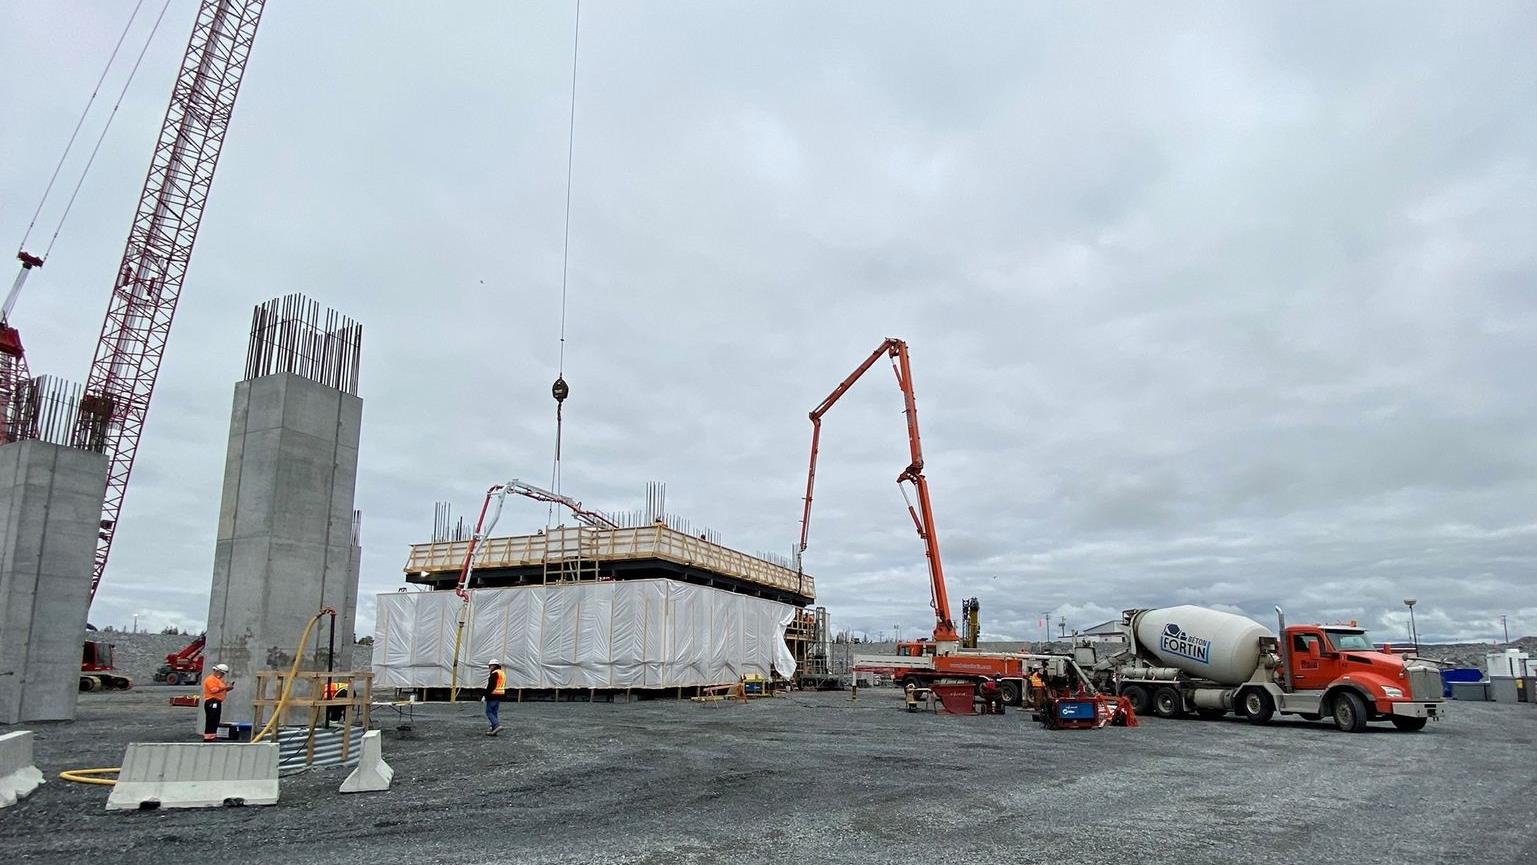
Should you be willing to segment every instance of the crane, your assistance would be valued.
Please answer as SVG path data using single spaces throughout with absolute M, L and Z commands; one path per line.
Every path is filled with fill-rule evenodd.
M 71 443 L 80 448 L 103 442 L 108 465 L 90 593 L 94 599 L 107 563 L 158 372 L 229 123 L 266 0 L 201 0 L 189 41 L 176 78 L 108 304 L 106 315 L 89 372 Z
M 19 331 L 10 324 L 10 316 L 31 271 L 44 265 L 43 259 L 22 250 L 16 255 L 22 266 L 0 310 L 0 444 L 12 441 L 15 436 L 14 424 L 19 421 L 16 399 L 21 385 L 31 378 Z
M 924 544 L 930 579 L 931 603 L 936 619 L 932 638 L 937 645 L 953 647 L 960 639 L 950 612 L 928 483 L 923 471 L 924 464 L 907 343 L 901 339 L 887 338 L 809 414 L 813 430 L 800 539 L 797 554 L 797 564 L 808 545 L 809 529 L 822 417 L 860 378 L 884 356 L 890 358 L 899 388 L 903 395 L 911 461 L 896 479 L 918 533 Z M 908 495 L 908 485 L 913 488 L 917 503 Z

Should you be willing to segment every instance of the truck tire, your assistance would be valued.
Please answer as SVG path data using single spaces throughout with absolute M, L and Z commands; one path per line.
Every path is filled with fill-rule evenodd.
M 1023 690 L 1019 682 L 1010 680 L 1011 681 L 1004 681 L 1001 685 L 1001 695 L 1003 703 L 1007 706 L 1012 707 L 1018 707 L 1022 705 L 1022 696 Z
M 1159 717 L 1172 719 L 1182 717 L 1185 713 L 1184 698 L 1182 694 L 1175 686 L 1165 685 L 1157 688 L 1153 695 L 1153 713 Z
M 1254 724 L 1266 724 L 1271 720 L 1274 714 L 1274 702 L 1267 692 L 1259 688 L 1249 688 L 1240 693 L 1235 702 L 1235 708 L 1238 714 L 1246 720 Z
M 1123 685 L 1119 694 L 1130 702 L 1133 713 L 1139 715 L 1147 715 L 1151 702 L 1150 695 L 1144 686 L 1137 684 Z
M 914 676 L 908 676 L 902 680 L 902 686 L 904 689 L 908 687 L 919 688 L 924 687 L 924 683 Z
M 1396 715 L 1392 717 L 1392 722 L 1397 730 L 1407 732 L 1413 732 L 1422 730 L 1427 724 L 1428 718 L 1420 717 L 1398 716 Z
M 1336 726 L 1342 731 L 1352 733 L 1359 733 L 1367 728 L 1368 712 L 1364 701 L 1355 691 L 1343 690 L 1336 695 L 1332 702 L 1331 709 Z

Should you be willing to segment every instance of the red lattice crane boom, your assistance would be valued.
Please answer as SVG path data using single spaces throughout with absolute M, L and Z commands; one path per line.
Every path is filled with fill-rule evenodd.
M 809 526 L 822 417 L 883 355 L 890 357 L 899 388 L 903 395 L 911 462 L 896 478 L 918 533 L 924 543 L 931 584 L 931 603 L 937 619 L 932 636 L 937 643 L 957 643 L 959 636 L 951 615 L 927 479 L 923 473 L 924 463 L 907 344 L 901 339 L 887 338 L 809 414 L 813 431 L 803 516 L 797 561 L 807 548 L 809 537 Z M 917 501 L 916 506 L 907 494 L 907 484 L 913 485 Z
M 97 348 L 90 369 L 74 437 L 76 447 L 102 443 L 109 462 L 91 589 L 93 599 L 107 562 L 157 375 L 240 84 L 266 0 L 202 0 L 173 89 L 111 295 Z

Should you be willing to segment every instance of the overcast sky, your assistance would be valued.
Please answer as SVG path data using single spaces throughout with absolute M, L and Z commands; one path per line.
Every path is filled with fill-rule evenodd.
M 1392 640 L 1408 633 L 1402 598 L 1415 596 L 1422 637 L 1479 639 L 1537 631 L 1537 410 L 1532 379 L 1537 353 L 1537 9 L 1530 4 L 1028 4 L 620 3 L 583 4 L 570 242 L 565 491 L 603 509 L 640 508 L 646 480 L 666 481 L 669 507 L 741 550 L 788 552 L 797 536 L 809 433 L 806 413 L 886 335 L 908 339 L 951 598 L 980 596 L 987 638 L 1033 638 L 1043 611 L 1083 628 L 1129 607 L 1191 602 L 1243 610 L 1268 623 L 1277 603 L 1294 619 L 1359 619 Z M 93 622 L 201 627 L 205 620 L 232 387 L 241 374 L 251 305 L 299 291 L 364 323 L 364 426 L 357 501 L 366 522 L 360 633 L 372 627 L 372 594 L 398 588 L 408 544 L 429 536 L 435 499 L 469 513 L 488 484 L 513 476 L 547 484 L 551 470 L 573 4 L 272 2 L 262 23 L 211 197 Z M 915 633 L 932 627 L 923 554 L 893 480 L 907 462 L 899 392 L 879 368 L 827 416 L 807 568 L 839 628 Z M 61 237 L 14 313 L 34 370 L 83 380 L 195 2 L 174 0 Z M 129 2 L 6 3 L 0 30 L 0 240 L 16 244 L 131 6 Z M 502 523 L 517 532 L 544 527 L 545 509 L 521 502 Z M 142 41 L 152 1 L 124 53 Z

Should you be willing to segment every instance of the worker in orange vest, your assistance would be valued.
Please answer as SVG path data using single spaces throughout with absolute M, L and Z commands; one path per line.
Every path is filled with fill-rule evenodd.
M 1040 708 L 1044 699 L 1044 692 L 1045 684 L 1040 672 L 1037 670 L 1031 672 L 1028 679 L 1029 685 L 1029 704 L 1038 709 Z
M 212 671 L 202 681 L 202 700 L 205 718 L 203 737 L 204 742 L 213 742 L 216 738 L 223 702 L 233 686 L 227 679 L 231 671 L 227 664 L 215 664 Z
M 328 701 L 336 699 L 345 699 L 348 695 L 348 685 L 344 683 L 339 683 L 334 680 L 328 680 L 323 689 L 323 699 Z M 345 716 L 345 706 L 327 706 L 327 723 L 341 721 Z
M 506 691 L 506 676 L 497 659 L 492 659 L 489 663 L 489 676 L 484 697 L 485 705 L 485 715 L 491 727 L 485 735 L 496 736 L 502 728 L 499 722 L 499 707 Z

